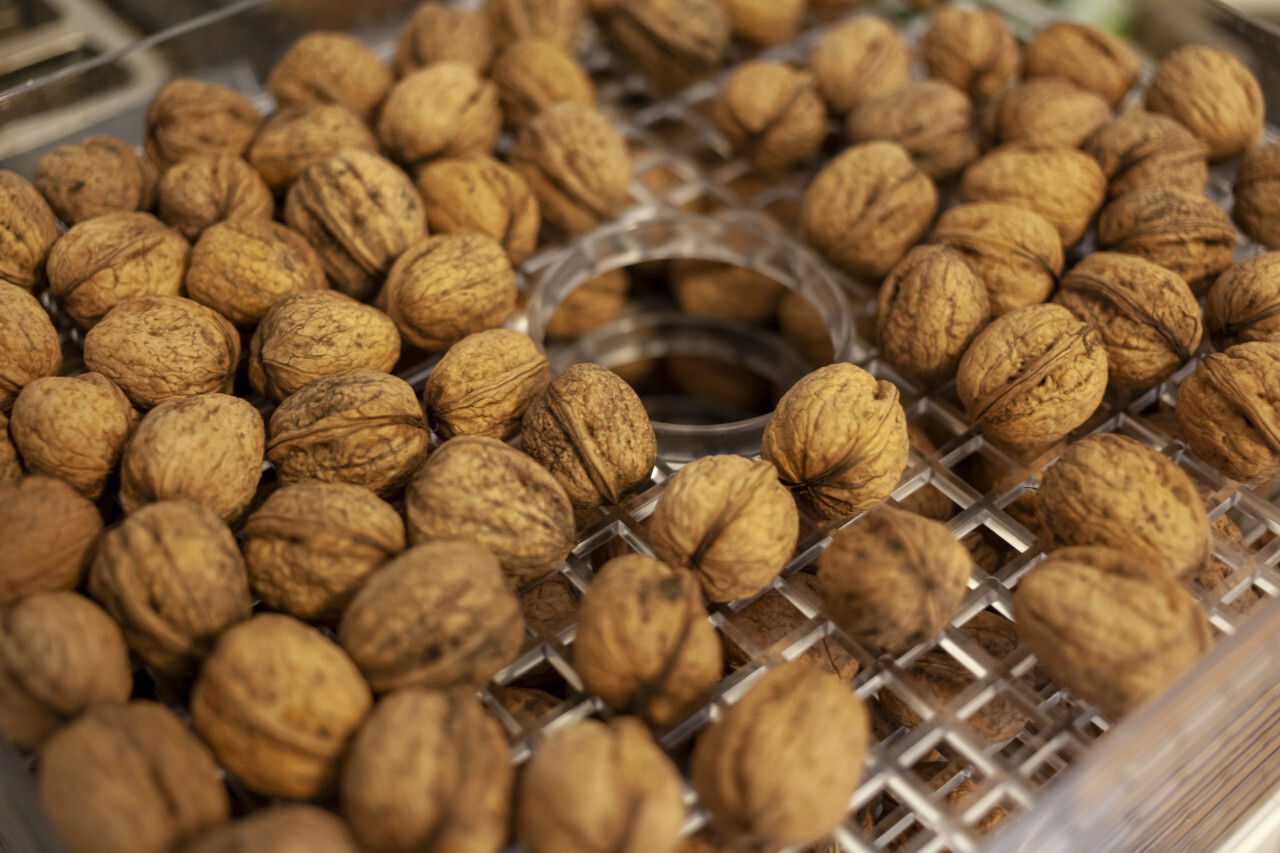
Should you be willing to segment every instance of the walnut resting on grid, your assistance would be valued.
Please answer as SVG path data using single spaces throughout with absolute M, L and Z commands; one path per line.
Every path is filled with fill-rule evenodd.
M 1265 106 L 1262 90 L 1252 73 L 1226 50 L 1199 45 L 1191 45 L 1174 50 L 1157 65 L 1154 77 L 1146 92 L 1146 109 L 1172 116 L 1208 145 L 1211 159 L 1225 159 L 1241 153 L 1260 139 L 1263 130 Z
M 826 107 L 816 88 L 811 74 L 780 64 L 751 61 L 739 65 L 724 83 L 712 107 L 713 119 L 734 150 L 745 153 L 756 167 L 763 170 L 784 170 L 816 154 L 826 135 Z
M 962 90 L 942 81 L 925 80 L 910 84 L 906 88 L 863 101 L 850 112 L 847 122 L 849 135 L 854 144 L 883 139 L 903 147 L 921 169 L 933 179 L 939 179 L 956 173 L 978 158 L 980 150 L 973 128 L 973 104 Z
M 471 66 L 461 62 L 440 62 L 413 72 L 392 87 L 380 109 L 376 129 L 379 141 L 401 162 L 411 169 L 434 157 L 453 157 L 491 152 L 501 128 L 502 117 L 497 88 L 494 83 L 480 76 Z
M 861 101 L 903 89 L 910 81 L 911 54 L 889 21 L 876 16 L 856 17 L 829 30 L 810 54 L 809 63 L 823 97 L 833 113 L 840 115 L 847 113 Z
M 282 110 L 296 106 L 340 104 L 365 120 L 371 117 L 392 83 L 392 74 L 361 39 L 343 33 L 318 31 L 307 34 L 298 40 L 272 69 L 266 84 Z
M 962 177 L 961 192 L 965 202 L 995 202 L 1023 208 L 1039 214 L 1056 229 L 1064 246 L 1071 246 L 1080 240 L 1106 196 L 1107 180 L 1097 162 L 1087 154 L 1068 146 L 1010 143 L 994 150 L 967 168 Z
M 740 610 L 726 612 L 726 620 L 758 647 L 776 655 L 777 650 L 769 648 L 808 623 L 808 618 L 791 600 L 776 589 L 771 589 Z M 814 643 L 797 658 L 821 670 L 832 672 L 847 681 L 852 679 L 860 670 L 860 662 L 837 638 L 827 636 Z M 810 602 L 821 602 L 821 595 L 816 576 L 805 572 L 798 572 L 787 577 L 787 583 L 791 588 L 803 590 Z M 753 654 L 726 633 L 723 637 L 728 665 L 733 670 L 753 662 Z
M 87 137 L 79 144 L 60 146 L 42 157 L 36 166 L 34 183 L 60 219 L 69 226 L 107 213 L 146 210 L 153 205 L 159 174 L 156 166 L 147 159 L 138 155 L 131 144 L 110 136 Z
M 32 291 L 45 281 L 46 258 L 51 248 L 60 237 L 57 219 L 49 205 L 34 185 L 21 176 L 11 171 L 0 169 L 0 283 L 13 285 L 27 291 Z
M 49 315 L 32 295 L 18 287 L 0 282 L 0 414 L 9 412 L 22 389 L 36 379 L 56 375 L 62 369 L 62 350 L 58 334 Z
M 1086 701 L 1099 705 L 1108 716 L 1118 719 L 1158 695 L 1198 661 L 1212 647 L 1211 631 L 1198 602 L 1161 568 L 1122 552 L 1100 547 L 1074 547 L 1053 552 L 1018 584 L 1013 597 L 1013 614 L 1018 633 L 1051 676 Z
M 1234 187 L 1233 218 L 1245 233 L 1270 248 L 1280 248 L 1280 204 L 1276 201 L 1280 193 L 1280 143 L 1247 150 L 1239 163 Z
M 0 562 L 0 607 L 38 593 L 75 589 L 97 549 L 103 528 L 102 516 L 94 505 L 65 481 L 44 476 L 29 476 L 0 484 L 0 541 L 4 541 L 6 560 Z
M 467 336 L 450 347 L 429 376 L 423 390 L 423 403 L 428 425 L 445 440 L 462 435 L 477 435 L 500 439 L 509 438 L 519 431 L 522 418 L 534 399 L 543 393 L 550 380 L 546 358 L 527 335 L 508 329 L 492 329 Z
M 1040 78 L 1058 78 L 1086 91 L 1096 93 L 1113 109 L 1135 84 L 1139 70 L 1139 60 L 1131 47 L 1112 33 L 1092 26 L 1064 21 L 1052 24 L 1039 32 L 1027 47 L 1025 75 L 1029 80 Z
M 784 846 L 812 844 L 833 830 L 844 818 L 851 798 L 863 776 L 863 762 L 871 739 L 867 708 L 840 679 L 797 660 L 776 667 L 757 681 L 746 695 L 724 711 L 722 718 L 702 731 L 694 748 L 690 768 L 692 783 L 722 830 L 745 849 L 773 851 Z
M 1280 252 L 1270 252 L 1239 262 L 1221 274 L 1210 289 L 1205 304 L 1205 328 L 1219 350 L 1224 350 L 1236 344 L 1252 341 L 1267 341 L 1280 344 Z
M 722 62 L 731 37 L 730 20 L 719 0 L 619 0 L 607 13 L 608 30 L 615 45 L 640 68 L 643 74 L 664 90 L 675 91 L 711 74 Z
M 155 96 L 148 106 L 145 117 L 145 146 L 148 156 L 163 170 L 189 158 L 206 154 L 242 154 L 263 120 L 245 96 L 225 86 L 189 78 L 179 78 L 165 85 Z
M 418 5 L 411 17 L 401 30 L 393 65 L 397 75 L 404 76 L 422 67 L 444 61 L 463 61 L 482 74 L 487 70 L 494 50 L 489 28 L 482 12 L 455 8 L 442 2 L 423 2 Z
M 285 804 L 268 807 L 203 834 L 198 840 L 183 849 L 185 853 L 317 853 L 359 853 L 351 832 L 340 818 L 315 806 L 304 804 Z
M 488 156 L 470 155 L 465 157 L 440 159 L 427 164 L 418 171 L 416 184 L 424 202 L 428 226 L 434 234 L 482 234 L 499 242 L 514 265 L 524 259 L 536 249 L 541 217 L 537 201 L 525 179 L 511 167 Z
M 1082 149 L 1097 160 L 1108 180 L 1108 197 L 1116 198 L 1136 190 L 1159 186 L 1195 193 L 1203 193 L 1208 177 L 1208 147 L 1177 121 L 1161 114 L 1137 110 L 1132 110 L 1106 123 L 1087 140 Z
M 1241 482 L 1264 484 L 1280 480 L 1280 345 L 1267 342 L 1247 342 L 1204 357 L 1193 375 L 1187 378 L 1179 388 L 1176 412 L 1187 441 L 1200 457 L 1226 475 Z
M 336 104 L 284 107 L 263 124 L 244 156 L 276 194 L 283 194 L 307 167 L 348 149 L 356 149 L 378 154 L 380 144 L 363 120 L 347 108 Z
M 560 102 L 569 101 L 590 107 L 595 103 L 595 91 L 590 78 L 570 53 L 548 40 L 532 38 L 516 40 L 504 50 L 493 65 L 489 75 L 497 87 L 504 119 L 509 126 L 519 128 L 547 107 Z
M 1077 147 L 1112 118 L 1111 110 L 1105 101 L 1096 94 L 1081 89 L 1062 79 L 1048 77 L 1029 80 L 1016 89 L 1005 93 L 995 101 L 984 119 L 1002 142 L 1020 142 Z
M 271 220 L 275 211 L 275 202 L 270 189 L 261 175 L 240 156 L 217 154 L 192 158 L 174 166 L 164 173 L 158 188 L 158 216 L 164 223 L 178 230 L 189 240 L 195 240 L 205 228 L 218 222 L 247 218 Z
M 1017 41 L 999 14 L 993 10 L 965 8 L 946 3 L 933 13 L 929 28 L 920 40 L 920 52 L 930 76 L 965 90 L 976 101 L 995 95 L 1017 76 L 1021 65 L 1021 57 Z

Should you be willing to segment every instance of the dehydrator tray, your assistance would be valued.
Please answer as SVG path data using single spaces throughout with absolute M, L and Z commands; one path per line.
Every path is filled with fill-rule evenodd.
M 632 205 L 619 219 L 578 238 L 543 244 L 519 269 L 529 308 L 509 323 L 539 338 L 557 301 L 598 272 L 676 257 L 715 259 L 760 271 L 807 295 L 846 359 L 899 386 L 909 423 L 932 441 L 932 452 L 913 450 L 893 502 L 926 493 L 952 507 L 947 526 L 958 538 L 977 535 L 995 556 L 990 572 L 976 566 L 963 604 L 942 635 L 895 658 L 868 654 L 821 615 L 819 600 L 799 578 L 844 522 L 824 523 L 802 515 L 799 545 L 785 570 L 761 596 L 791 614 L 795 627 L 765 646 L 741 631 L 735 617 L 756 599 L 711 606 L 709 620 L 745 662 L 725 675 L 709 703 L 659 740 L 679 764 L 704 726 L 741 697 L 766 668 L 811 650 L 844 652 L 861 667 L 852 684 L 873 709 L 890 693 L 922 719 L 911 729 L 880 721 L 861 783 L 844 822 L 821 850 L 972 853 L 1241 850 L 1272 831 L 1280 811 L 1272 804 L 1280 783 L 1280 605 L 1280 489 L 1237 485 L 1195 458 L 1168 430 L 1179 383 L 1195 370 L 1194 361 L 1156 389 L 1139 393 L 1110 391 L 1100 409 L 1072 438 L 1101 431 L 1130 435 L 1183 467 L 1200 489 L 1212 519 L 1227 516 L 1243 532 L 1243 543 L 1215 542 L 1215 555 L 1229 570 L 1214 589 L 1190 585 L 1221 639 L 1212 653 L 1163 696 L 1117 725 L 1045 677 L 1024 645 L 995 660 L 959 629 L 984 609 L 1010 617 L 1011 591 L 1044 554 L 1019 508 L 1062 445 L 1033 460 L 1014 459 L 967 423 L 953 384 L 925 390 L 881 362 L 865 327 L 874 310 L 874 288 L 840 274 L 804 246 L 794 226 L 800 198 L 821 161 L 780 179 L 765 180 L 731 153 L 708 117 L 718 79 L 701 82 L 674 96 L 659 95 L 601 44 L 588 26 L 578 56 L 596 82 L 598 103 L 633 149 Z M 757 453 L 764 416 L 717 426 L 657 425 L 661 454 L 648 485 L 619 504 L 581 514 L 578 545 L 559 570 L 521 593 L 544 618 L 531 620 L 522 656 L 499 673 L 482 697 L 509 734 L 513 761 L 522 764 L 545 733 L 584 717 L 612 715 L 602 701 L 586 693 L 573 668 L 574 617 L 552 604 L 571 602 L 587 588 L 601 559 L 627 549 L 649 554 L 644 523 L 673 472 L 691 458 L 711 453 Z M 636 303 L 616 323 L 576 341 L 547 347 L 553 369 L 584 359 L 615 368 L 674 355 L 732 362 L 783 388 L 807 369 L 800 355 L 776 333 L 687 317 L 661 305 Z M 0 850 L 59 850 L 39 811 L 29 771 L 33 759 L 0 742 Z M 903 675 L 927 652 L 942 652 L 970 673 L 973 684 L 939 707 Z M 265 112 L 273 108 L 264 86 L 269 64 L 244 62 L 228 43 L 225 62 L 197 75 L 236 85 Z M 530 683 L 562 698 L 533 725 L 524 726 L 497 701 L 500 688 Z M 1025 714 L 1027 725 L 1009 741 L 990 745 L 966 720 L 997 699 Z M 209 24 L 255 30 L 262 44 L 262 14 L 289 4 L 250 0 L 223 9 Z M 1018 0 L 992 0 L 1022 40 L 1051 20 L 1048 8 Z M 0 109 L 75 76 L 98 74 L 110 56 L 0 92 Z M 140 144 L 143 101 L 69 135 L 73 140 L 104 129 Z M 924 17 L 895 2 L 866 3 L 849 14 L 884 14 L 913 43 L 925 29 Z M 176 54 L 210 32 L 198 23 L 153 36 L 135 49 Z M 760 56 L 801 63 L 829 24 L 810 18 L 799 38 Z M 356 31 L 388 59 L 394 49 L 393 29 L 384 21 Z M 51 141 L 0 163 L 28 177 Z M 398 373 L 420 391 L 435 359 L 402 362 Z M 1207 193 L 1229 207 L 1230 171 L 1214 170 Z M 686 786 L 691 835 L 709 821 L 691 787 Z M 263 803 L 230 779 L 238 811 Z M 822 161 L 843 144 L 834 121 Z M 295 34 L 283 27 L 273 48 L 278 59 Z M 79 339 L 67 325 L 64 337 L 72 366 Z M 1262 251 L 1241 235 L 1237 258 Z M 962 785 L 971 789 L 958 807 L 947 796 Z M 993 809 L 1006 814 L 986 833 Z

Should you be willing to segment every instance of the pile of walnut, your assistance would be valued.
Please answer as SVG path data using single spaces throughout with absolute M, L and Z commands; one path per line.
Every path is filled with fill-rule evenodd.
M 651 482 L 656 436 L 636 392 L 614 373 L 583 363 L 553 379 L 533 340 L 501 327 L 518 303 L 514 267 L 540 244 L 606 223 L 631 204 L 628 145 L 594 105 L 593 83 L 572 55 L 588 11 L 614 47 L 667 91 L 719 69 L 731 38 L 764 45 L 792 39 L 806 14 L 805 0 L 490 0 L 480 13 L 424 2 L 404 29 L 390 70 L 354 37 L 318 32 L 297 42 L 269 76 L 278 111 L 264 119 L 244 96 L 218 85 L 181 79 L 160 90 L 146 113 L 145 152 L 102 136 L 49 152 L 32 177 L 0 173 L 0 734 L 35 752 L 44 807 L 70 851 L 499 850 L 514 831 L 529 851 L 769 850 L 817 843 L 845 819 L 870 739 L 870 713 L 848 684 L 859 662 L 835 642 L 770 668 L 698 735 L 686 773 L 712 820 L 710 837 L 679 839 L 687 816 L 680 771 L 654 740 L 705 706 L 728 671 L 753 657 L 715 629 L 707 604 L 761 597 L 725 618 L 766 649 L 796 626 L 770 586 L 794 556 L 801 511 L 837 530 L 815 569 L 791 577 L 862 650 L 898 655 L 936 636 L 959 608 L 983 543 L 956 540 L 925 495 L 886 507 L 915 443 L 895 385 L 846 362 L 815 370 L 781 398 L 757 459 L 706 456 L 672 476 L 646 525 L 653 557 L 630 554 L 606 562 L 579 602 L 552 574 L 576 545 L 576 510 L 615 503 Z M 1204 331 L 1216 347 L 1178 391 L 1180 435 L 1203 460 L 1246 484 L 1280 480 L 1280 254 L 1231 263 L 1237 232 L 1204 192 L 1208 162 L 1239 158 L 1234 221 L 1259 242 L 1280 248 L 1280 148 L 1260 147 L 1263 105 L 1254 77 L 1227 53 L 1191 46 L 1162 61 L 1141 107 L 1114 113 L 1139 73 L 1136 55 L 1116 38 L 1081 25 L 1054 24 L 1022 49 L 995 13 L 937 5 L 916 55 L 883 18 L 862 15 L 829 29 L 803 69 L 751 60 L 727 74 L 711 112 L 726 141 L 764 173 L 814 166 L 836 116 L 849 145 L 815 174 L 799 216 L 804 237 L 847 274 L 880 284 L 876 331 L 883 361 L 927 389 L 953 387 L 975 427 L 1025 460 L 1057 453 L 1028 518 L 1054 550 L 1017 584 L 1011 622 L 987 611 L 961 629 L 999 659 L 1025 640 L 1050 675 L 1111 716 L 1123 715 L 1164 689 L 1209 648 L 1209 624 L 1183 582 L 1221 580 L 1205 506 L 1188 476 L 1161 454 L 1117 435 L 1062 442 L 1093 415 L 1109 386 L 1145 390 L 1168 380 L 1198 352 Z M 585 687 L 620 715 L 553 727 L 517 774 L 499 722 L 476 696 L 485 687 L 523 726 L 547 715 L 558 698 L 489 682 L 568 607 L 578 609 L 573 663 Z M 675 268 L 679 299 L 690 311 L 760 313 L 797 335 L 811 320 L 776 288 L 691 265 Z M 625 288 L 612 277 L 582 289 L 551 324 L 570 337 L 615 317 Z M 945 704 L 969 683 L 965 670 L 940 651 L 923 656 L 908 674 L 923 693 Z M 404 345 L 445 352 L 420 394 L 393 374 Z M 1016 736 L 1025 718 L 998 699 L 968 721 L 994 743 Z M 38 294 L 83 332 L 83 373 L 65 376 L 59 335 Z M 275 804 L 232 822 L 224 774 Z M 135 699 L 131 658 L 190 716 Z M 921 721 L 914 709 L 886 692 L 878 707 L 903 726 Z M 955 185 L 964 203 L 939 214 L 939 186 Z M 515 136 L 504 163 L 493 156 L 504 124 Z M 1096 217 L 1097 253 L 1077 248 Z M 850 4 L 811 0 L 820 15 Z

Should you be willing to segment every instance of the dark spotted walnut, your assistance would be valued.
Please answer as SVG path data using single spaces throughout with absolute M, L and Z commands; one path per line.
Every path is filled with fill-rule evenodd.
M 59 218 L 69 226 L 108 213 L 147 210 L 154 204 L 159 174 L 155 164 L 137 154 L 132 146 L 122 140 L 108 136 L 87 137 L 80 144 L 60 146 L 42 157 L 35 168 L 34 182 Z

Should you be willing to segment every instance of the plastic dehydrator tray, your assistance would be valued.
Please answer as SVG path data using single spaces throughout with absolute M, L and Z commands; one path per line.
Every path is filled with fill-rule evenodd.
M 657 94 L 587 31 L 578 54 L 596 82 L 599 104 L 633 148 L 632 207 L 616 221 L 577 239 L 548 243 L 519 267 L 523 285 L 536 281 L 526 313 L 512 322 L 538 336 L 555 305 L 571 288 L 601 271 L 669 257 L 700 257 L 757 269 L 805 293 L 848 360 L 898 385 L 909 422 L 931 438 L 937 449 L 925 455 L 913 449 L 894 501 L 931 489 L 953 506 L 947 526 L 958 538 L 978 532 L 999 560 L 994 574 L 976 567 L 964 603 L 942 635 L 894 659 L 868 654 L 821 616 L 819 601 L 794 575 L 811 565 L 840 523 L 821 523 L 804 516 L 796 554 L 765 594 L 793 612 L 798 627 L 764 648 L 742 633 L 731 618 L 752 601 L 711 606 L 709 620 L 749 660 L 723 677 L 710 703 L 659 740 L 679 762 L 703 727 L 744 694 L 764 669 L 822 644 L 843 646 L 862 667 L 852 684 L 869 705 L 891 692 L 922 719 L 914 728 L 881 726 L 847 817 L 826 849 L 985 853 L 1239 849 L 1279 810 L 1265 808 L 1280 777 L 1280 609 L 1270 600 L 1280 594 L 1280 515 L 1275 488 L 1240 486 L 1208 468 L 1165 430 L 1180 382 L 1196 368 L 1193 362 L 1157 389 L 1128 395 L 1111 390 L 1095 415 L 1075 435 L 1114 431 L 1160 450 L 1186 471 L 1204 494 L 1211 519 L 1226 515 L 1241 528 L 1244 545 L 1216 541 L 1215 554 L 1231 571 L 1213 590 L 1190 586 L 1221 638 L 1214 652 L 1163 696 L 1113 729 L 1111 722 L 1045 677 L 1024 645 L 997 661 L 958 629 L 986 608 L 1009 617 L 1012 589 L 1043 554 L 1013 508 L 1062 446 L 1027 464 L 1012 458 L 967 424 L 953 384 L 924 390 L 880 362 L 873 344 L 855 331 L 874 311 L 874 290 L 835 271 L 802 245 L 793 223 L 804 189 L 820 163 L 778 179 L 763 180 L 730 152 L 708 118 L 718 80 L 704 81 L 670 98 Z M 781 338 L 764 331 L 631 308 L 613 326 L 548 351 L 554 368 L 589 358 L 611 366 L 669 355 L 699 355 L 738 363 L 783 386 L 807 369 Z M 522 595 L 539 597 L 541 584 L 566 584 L 576 596 L 591 584 L 593 559 L 625 547 L 648 554 L 643 522 L 681 461 L 710 453 L 757 453 L 764 417 L 717 427 L 657 426 L 662 453 L 649 485 L 616 506 L 593 510 L 584 517 L 578 546 L 558 571 Z M 587 694 L 573 668 L 574 623 L 572 617 L 529 631 L 525 651 L 493 680 L 503 686 L 527 683 L 531 675 L 565 698 L 526 729 L 486 690 L 482 697 L 510 734 L 513 762 L 522 763 L 545 733 L 587 716 L 612 714 L 602 701 Z M 39 812 L 29 772 L 32 760 L 0 742 L 0 844 L 16 851 L 59 849 Z M 913 663 L 930 650 L 945 653 L 971 674 L 972 683 L 945 706 L 937 706 L 903 676 Z M 998 699 L 1028 718 L 1020 734 L 991 745 L 965 721 Z M 1013 0 L 990 1 L 1024 40 L 1051 18 L 1046 8 Z M 197 75 L 234 83 L 269 111 L 264 71 L 237 64 Z M 886 14 L 913 43 L 924 29 L 925 19 L 894 3 L 869 3 L 850 14 Z M 811 19 L 798 39 L 761 56 L 801 64 L 827 25 Z M 134 49 L 175 51 L 208 31 L 197 22 L 151 38 Z M 141 103 L 105 122 L 108 131 L 141 142 Z M 218 12 L 216 25 L 252 27 L 261 3 L 252 1 Z M 5 103 L 96 67 L 80 68 L 0 94 L 0 117 Z M 1208 191 L 1213 200 L 1230 205 L 1230 172 L 1214 171 Z M 399 373 L 420 391 L 434 361 L 427 358 Z M 0 163 L 29 175 L 44 146 Z M 364 31 L 385 58 L 394 50 L 393 30 Z M 710 820 L 687 786 L 691 833 Z M 992 488 L 975 487 L 979 470 L 1012 471 Z M 1008 815 L 987 835 L 977 828 L 994 808 Z M 959 808 L 948 802 L 947 794 L 960 784 L 974 787 Z M 230 781 L 239 809 L 262 802 Z M 834 120 L 824 159 L 842 145 Z M 1244 615 L 1232 603 L 1255 596 L 1263 598 Z M 1262 251 L 1241 236 L 1238 258 Z M 105 130 L 99 125 L 77 129 L 70 139 Z M 66 344 L 74 352 L 79 340 L 67 330 Z

